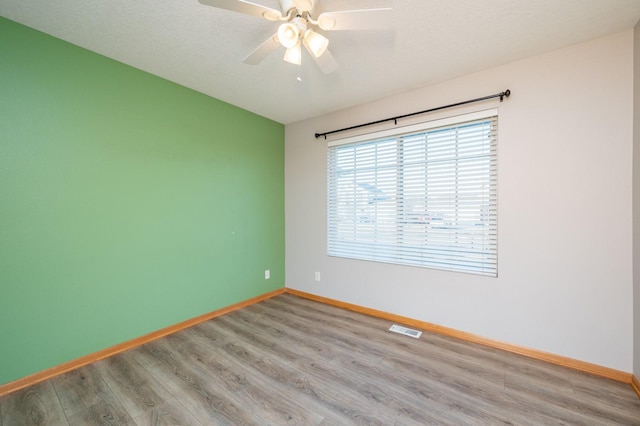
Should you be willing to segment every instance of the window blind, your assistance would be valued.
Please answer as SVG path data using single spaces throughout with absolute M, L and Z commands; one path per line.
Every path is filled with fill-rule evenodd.
M 435 123 L 425 124 L 421 131 L 412 126 L 409 132 L 398 135 L 370 135 L 367 140 L 330 147 L 328 153 L 328 255 L 334 256 L 471 273 L 497 277 L 497 114 L 484 118 L 455 122 L 440 126 Z

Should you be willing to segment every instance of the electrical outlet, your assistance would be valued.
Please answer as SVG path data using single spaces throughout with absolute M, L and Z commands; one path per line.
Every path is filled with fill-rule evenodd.
M 270 270 L 265 270 L 264 272 L 265 280 L 271 279 L 270 278 Z
M 320 272 L 315 272 L 315 281 L 319 281 L 317 282 L 321 281 L 321 277 Z

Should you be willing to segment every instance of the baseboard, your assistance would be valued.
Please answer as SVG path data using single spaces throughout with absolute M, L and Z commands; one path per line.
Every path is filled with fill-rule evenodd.
M 211 319 L 265 300 L 283 293 L 286 289 L 282 288 L 232 305 L 182 322 L 131 340 L 70 361 L 16 380 L 0 386 L 0 397 L 65 373 L 147 343 L 188 328 Z
M 635 391 L 640 396 L 640 385 L 632 374 L 614 369 L 538 350 L 502 342 L 454 329 L 398 315 L 324 297 L 286 287 L 285 292 L 305 298 L 360 313 L 428 331 L 452 337 L 536 359 L 557 365 L 592 374 L 628 384 L 634 385 L 631 378 L 635 379 Z
M 634 375 L 632 375 L 632 378 L 631 385 L 636 394 L 640 397 L 640 382 L 638 378 Z

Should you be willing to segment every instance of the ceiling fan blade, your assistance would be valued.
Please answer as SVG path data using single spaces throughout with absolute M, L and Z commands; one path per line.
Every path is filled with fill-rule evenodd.
M 301 11 L 306 11 L 311 12 L 313 9 L 315 5 L 315 1 L 313 0 L 292 0 L 295 7 Z
M 277 34 L 275 34 L 267 39 L 250 54 L 243 60 L 244 63 L 252 65 L 256 65 L 263 61 L 268 55 L 276 49 L 281 46 L 280 42 L 278 41 Z
M 332 73 L 338 69 L 338 64 L 328 49 L 318 58 L 309 51 L 310 55 L 324 74 L 328 74 Z
M 393 14 L 391 8 L 382 8 L 378 9 L 350 10 L 321 13 L 317 20 L 321 29 L 326 30 L 366 30 L 385 29 L 391 27 Z
M 282 18 L 282 13 L 278 10 L 243 0 L 198 0 L 201 4 L 227 10 L 254 16 L 272 21 L 276 21 Z

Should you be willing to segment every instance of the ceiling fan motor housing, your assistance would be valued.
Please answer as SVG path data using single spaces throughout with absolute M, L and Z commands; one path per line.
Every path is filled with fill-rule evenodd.
M 280 5 L 283 16 L 287 16 L 293 8 L 300 12 L 307 12 L 310 14 L 312 14 L 314 10 L 315 2 L 311 0 L 279 0 Z

